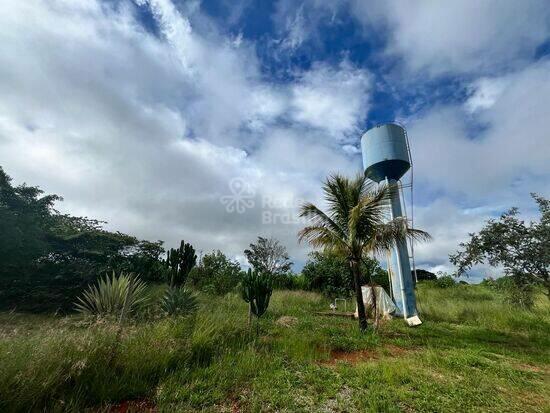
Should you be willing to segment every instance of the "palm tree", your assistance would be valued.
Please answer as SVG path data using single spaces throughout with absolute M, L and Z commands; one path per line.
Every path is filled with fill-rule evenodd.
M 361 290 L 361 275 L 360 264 L 363 257 L 370 252 L 381 253 L 392 248 L 395 243 L 411 238 L 415 240 L 430 240 L 430 235 L 426 232 L 409 227 L 406 218 L 400 217 L 389 220 L 389 203 L 392 195 L 397 189 L 396 184 L 388 186 L 384 185 L 376 187 L 361 174 L 352 179 L 336 174 L 328 177 L 323 186 L 323 190 L 328 207 L 328 214 L 311 203 L 302 204 L 300 216 L 310 220 L 310 225 L 302 229 L 299 233 L 299 241 L 305 240 L 315 248 L 321 248 L 335 252 L 345 257 L 349 264 L 354 280 L 358 312 L 359 324 L 361 331 L 365 331 L 367 327 L 366 313 Z

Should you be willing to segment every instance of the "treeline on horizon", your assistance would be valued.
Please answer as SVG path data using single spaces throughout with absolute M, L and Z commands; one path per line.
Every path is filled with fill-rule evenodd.
M 141 240 L 133 236 L 103 229 L 105 222 L 85 217 L 77 217 L 61 213 L 55 209 L 55 203 L 63 200 L 59 195 L 46 195 L 38 186 L 14 185 L 11 178 L 0 165 L 0 281 L 0 310 L 47 312 L 59 311 L 64 313 L 73 311 L 75 299 L 87 286 L 106 274 L 123 272 L 136 274 L 144 281 L 155 283 L 169 282 L 170 271 L 166 261 L 166 252 L 163 241 Z M 274 288 L 313 290 L 322 292 L 329 296 L 350 296 L 353 290 L 353 280 L 345 260 L 335 255 L 313 252 L 300 274 L 295 274 L 288 268 L 274 275 Z M 200 257 L 198 263 L 190 272 L 187 282 L 194 288 L 212 294 L 223 294 L 235 290 L 245 273 L 238 262 L 231 260 L 221 251 L 213 251 Z M 365 274 L 369 274 L 372 281 L 387 287 L 387 274 L 376 261 L 367 259 L 363 264 Z

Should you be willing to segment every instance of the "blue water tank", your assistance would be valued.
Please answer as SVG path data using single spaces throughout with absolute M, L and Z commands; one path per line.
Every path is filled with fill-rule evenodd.
M 390 123 L 376 126 L 364 133 L 361 139 L 363 162 L 365 173 L 368 178 L 374 181 L 379 182 L 387 178 L 390 180 L 398 180 L 409 170 L 411 162 L 410 161 L 405 132 L 403 128 L 396 124 Z

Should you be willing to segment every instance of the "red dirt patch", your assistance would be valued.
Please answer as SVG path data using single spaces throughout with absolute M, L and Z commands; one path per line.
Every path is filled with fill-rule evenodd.
M 516 364 L 516 366 L 519 370 L 536 373 L 545 373 L 549 371 L 549 369 L 548 369 L 543 366 L 538 366 L 531 364 L 522 363 L 520 364 Z
M 143 399 L 139 399 L 137 400 L 130 400 L 124 401 L 116 405 L 112 406 L 109 410 L 109 412 L 114 413 L 136 413 L 140 412 L 153 413 L 159 412 L 156 407 L 151 400 Z
M 320 364 L 328 366 L 333 366 L 339 362 L 344 362 L 354 364 L 361 362 L 380 359 L 382 357 L 400 357 L 411 351 L 391 344 L 387 344 L 381 349 L 384 351 L 368 349 L 348 352 L 341 350 L 334 350 L 330 352 L 330 359 L 322 362 Z

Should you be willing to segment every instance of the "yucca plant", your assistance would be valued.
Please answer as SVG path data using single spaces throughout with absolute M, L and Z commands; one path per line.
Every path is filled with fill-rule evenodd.
M 167 290 L 161 301 L 161 307 L 168 315 L 175 316 L 173 315 L 183 316 L 190 315 L 197 311 L 198 307 L 198 301 L 196 295 L 189 290 L 182 287 L 169 287 Z
M 146 289 L 146 284 L 137 277 L 132 274 L 121 273 L 117 275 L 114 270 L 110 277 L 107 275 L 102 279 L 100 279 L 97 285 L 90 285 L 78 299 L 75 305 L 77 311 L 87 315 L 95 315 L 103 317 L 108 316 L 118 316 L 120 320 L 143 309 L 149 303 L 149 296 Z

